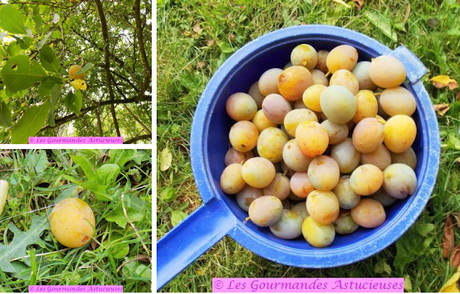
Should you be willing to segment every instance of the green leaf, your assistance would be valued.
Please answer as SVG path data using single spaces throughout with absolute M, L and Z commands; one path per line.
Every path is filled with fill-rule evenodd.
M 12 34 L 27 34 L 24 22 L 24 17 L 15 6 L 11 4 L 6 4 L 0 11 L 0 27 Z
M 111 247 L 112 256 L 117 259 L 119 259 L 123 258 L 129 254 L 129 245 L 130 244 L 117 242 L 118 244 Z M 120 239 L 123 239 L 123 235 L 117 233 L 113 233 L 112 235 L 111 233 L 110 239 L 109 239 L 111 243 L 116 241 Z
M 5 272 L 8 272 L 12 273 L 16 272 L 15 267 L 11 264 L 10 260 L 25 256 L 27 255 L 26 252 L 27 247 L 33 244 L 38 244 L 43 242 L 40 239 L 41 233 L 49 227 L 49 223 L 46 214 L 39 216 L 32 214 L 32 223 L 30 228 L 26 231 L 20 231 L 11 221 L 8 225 L 9 230 L 14 233 L 13 241 L 6 246 L 0 243 L 0 269 Z M 30 266 L 30 260 L 27 258 L 23 258 L 24 263 Z
M 40 33 L 41 35 L 41 31 L 42 19 L 40 13 L 40 9 L 39 5 L 38 5 L 34 7 L 33 12 L 33 16 L 32 18 L 35 24 L 35 27 L 39 35 Z
M 80 115 L 81 111 L 80 112 L 82 105 L 82 98 L 81 94 L 77 96 L 78 95 L 74 95 L 71 91 L 69 91 L 64 99 L 64 105 L 71 111 L 78 115 Z M 75 91 L 78 92 L 82 92 L 80 91 Z
M 99 201 L 111 201 L 112 197 L 108 194 L 107 193 L 107 186 L 103 186 L 98 183 L 94 181 L 89 181 L 83 182 L 78 180 L 71 176 L 65 175 L 63 175 L 63 178 L 71 182 L 80 186 L 84 189 L 91 190 Z
M 0 125 L 6 127 L 10 127 L 12 124 L 11 116 L 11 112 L 7 104 L 3 101 L 0 104 Z
M 65 199 L 77 196 L 82 190 L 82 188 L 78 185 L 73 185 L 70 187 L 65 189 L 58 195 L 54 201 L 55 205 L 56 204 Z
M 219 43 L 218 41 L 218 46 L 219 46 L 223 54 L 224 53 L 232 53 L 234 50 L 235 49 L 231 47 L 231 45 L 226 42 L 220 41 Z
M 419 257 L 431 252 L 430 251 L 430 245 L 433 241 L 433 237 L 426 237 L 418 233 L 416 226 L 412 226 L 396 243 L 396 255 L 394 261 L 394 266 L 397 271 L 400 274 L 404 273 L 405 266 L 409 263 L 414 261 Z M 421 230 L 424 234 L 426 229 Z
M 384 259 L 380 259 L 375 265 L 374 269 L 375 273 L 380 274 L 386 273 L 389 277 L 390 276 L 392 271 L 390 266 L 388 265 Z
M 78 71 L 74 74 L 74 76 L 79 74 L 87 72 L 87 71 L 95 66 L 93 65 L 95 64 L 89 63 L 84 66 Z
M 39 50 L 45 45 L 47 41 L 50 37 L 52 34 L 52 32 L 49 32 L 41 41 L 37 43 L 37 50 Z
M 13 57 L 6 63 L 1 72 L 1 78 L 7 89 L 14 93 L 21 90 L 27 89 L 34 86 L 35 82 L 41 81 L 47 76 L 46 73 L 40 65 L 40 64 L 35 61 L 31 64 L 27 56 L 19 55 L 14 57 Z
M 52 76 L 48 76 L 43 80 L 41 82 L 38 89 L 39 93 L 40 96 L 44 98 L 51 95 L 53 88 L 56 84 L 60 85 L 61 84 L 63 80 L 60 78 Z
M 181 222 L 188 216 L 187 213 L 180 211 L 173 211 L 171 214 L 171 223 L 174 227 L 178 225 Z
M 28 138 L 32 137 L 38 133 L 46 121 L 50 105 L 48 100 L 45 103 L 38 106 L 33 106 L 26 110 L 26 111 L 20 120 L 16 124 L 13 129 L 11 135 L 11 143 L 16 144 L 28 144 Z
M 56 31 L 53 32 L 52 37 L 55 39 L 62 39 L 62 34 L 61 32 L 56 30 Z
M 148 281 L 152 279 L 152 273 L 151 269 L 147 266 L 143 264 L 138 261 L 134 261 L 128 263 L 123 266 L 123 276 L 127 278 L 129 280 L 134 280 L 138 281 L 140 279 Z
M 448 148 L 451 149 L 460 150 L 460 140 L 453 135 L 451 133 L 448 138 L 447 145 Z
M 111 183 L 115 181 L 120 171 L 120 167 L 116 164 L 105 164 L 99 168 L 96 172 L 97 177 L 98 181 L 101 185 L 109 186 Z
M 13 57 L 19 54 L 20 50 L 20 48 L 17 43 L 16 41 L 9 43 L 7 47 L 8 56 Z
M 430 223 L 425 223 L 423 224 L 419 224 L 415 226 L 415 228 L 418 234 L 422 236 L 422 237 L 426 237 L 437 228 L 436 227 L 434 224 Z
M 447 35 L 454 36 L 460 36 L 460 29 L 456 28 L 452 28 L 447 31 Z
M 43 67 L 44 68 L 49 71 L 56 72 L 54 73 L 59 73 L 60 65 L 60 63 L 56 56 L 54 52 L 48 44 L 45 44 L 40 51 L 40 61 Z
M 124 196 L 124 202 L 127 214 L 129 218 L 132 222 L 137 222 L 142 220 L 144 216 L 144 212 L 146 208 L 146 203 L 141 199 L 137 196 L 127 192 Z M 106 215 L 105 219 L 110 222 L 114 222 L 121 227 L 124 228 L 128 222 L 128 221 L 123 211 L 123 207 L 121 201 L 121 196 L 120 200 L 117 205 L 110 213 Z
M 132 149 L 110 149 L 109 153 L 110 159 L 107 163 L 114 163 L 118 164 L 121 168 L 129 161 L 133 159 L 136 155 L 137 151 Z
M 46 151 L 41 149 L 38 153 L 34 152 L 35 153 L 28 153 L 28 155 L 25 160 L 25 169 L 28 173 L 41 176 L 41 175 L 50 164 L 47 158 Z
M 96 179 L 96 174 L 93 170 L 94 165 L 86 158 L 82 156 L 78 155 L 71 155 L 71 159 L 79 165 L 82 169 L 85 174 L 89 180 L 92 180 Z
M 54 114 L 54 110 L 56 105 L 58 101 L 59 96 L 61 89 L 60 85 L 59 84 L 55 84 L 52 90 L 51 94 L 51 98 L 50 103 L 51 103 L 50 108 L 49 117 L 48 121 L 50 126 L 53 127 L 55 126 Z
M 177 198 L 177 191 L 175 188 L 171 187 L 167 187 L 161 191 L 159 197 L 162 200 L 166 202 L 170 202 Z
M 369 21 L 383 32 L 386 36 L 392 40 L 392 41 L 397 42 L 397 35 L 394 30 L 393 30 L 390 22 L 386 16 L 374 11 L 366 10 L 365 15 L 369 20 Z

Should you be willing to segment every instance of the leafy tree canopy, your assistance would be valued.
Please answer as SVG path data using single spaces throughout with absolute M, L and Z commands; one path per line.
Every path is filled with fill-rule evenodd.
M 125 143 L 151 143 L 152 110 L 151 83 L 152 70 L 151 65 L 152 40 L 151 23 L 151 1 L 145 0 L 103 1 L 99 0 L 45 0 L 11 1 L 1 0 L 0 9 L 0 143 L 28 143 L 28 136 L 122 136 Z M 73 65 L 81 65 L 74 73 L 69 74 L 69 68 Z

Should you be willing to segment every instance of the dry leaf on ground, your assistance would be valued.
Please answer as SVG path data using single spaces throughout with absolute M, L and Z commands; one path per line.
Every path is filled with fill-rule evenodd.
M 454 248 L 454 238 L 453 223 L 452 218 L 449 214 L 445 220 L 444 227 L 444 233 L 442 239 L 443 253 L 443 257 L 447 259 L 449 259 L 452 252 Z
M 443 104 L 439 104 L 433 105 L 434 110 L 436 111 L 438 115 L 442 116 L 450 109 L 450 105 L 445 103 Z
M 437 88 L 442 88 L 447 87 L 451 90 L 452 90 L 458 87 L 458 84 L 456 80 L 450 78 L 449 76 L 445 75 L 439 75 L 430 79 L 431 83 Z
M 160 154 L 160 169 L 161 171 L 165 171 L 169 169 L 171 167 L 172 159 L 172 153 L 170 152 L 168 147 L 167 147 L 163 149 Z

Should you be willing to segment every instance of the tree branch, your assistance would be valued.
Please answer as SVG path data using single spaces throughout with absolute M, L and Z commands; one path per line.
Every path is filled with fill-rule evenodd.
M 42 131 L 48 129 L 53 129 L 59 126 L 68 122 L 76 119 L 82 116 L 88 112 L 101 106 L 105 105 L 122 104 L 134 103 L 142 101 L 151 101 L 152 96 L 146 95 L 143 100 L 140 100 L 136 98 L 122 100 L 106 101 L 98 102 L 97 104 L 81 109 L 81 113 L 80 115 L 76 115 L 75 113 L 72 114 L 55 120 L 55 125 L 56 126 L 52 127 L 47 124 L 42 127 L 40 131 Z
M 140 119 L 135 116 L 127 106 L 123 104 L 124 107 L 137 123 L 138 122 L 141 126 L 148 134 L 152 134 L 151 130 L 143 123 L 140 120 Z M 124 99 L 126 99 L 126 97 L 119 87 L 118 86 L 114 78 L 112 76 L 113 82 L 117 90 Z
M 106 75 L 107 87 L 109 91 L 110 100 L 113 101 L 115 100 L 114 93 L 112 87 L 111 75 L 110 68 L 110 61 L 109 38 L 107 25 L 101 1 L 99 0 L 94 0 L 97 10 L 100 19 L 104 42 L 104 53 L 106 69 Z M 118 137 L 122 137 L 121 136 L 115 111 L 114 104 L 111 104 L 110 108 L 112 116 L 115 129 Z
M 131 144 L 140 140 L 145 139 L 151 139 L 151 135 L 139 135 L 141 136 L 137 136 L 127 140 L 122 143 L 126 144 Z
M 133 6 L 136 28 L 136 34 L 137 32 L 139 50 L 141 55 L 142 62 L 144 66 L 145 71 L 144 72 L 144 81 L 141 88 L 141 91 L 139 91 L 139 98 L 142 98 L 149 86 L 152 74 L 151 71 L 151 66 L 148 59 L 146 54 L 142 31 L 142 23 L 140 15 L 140 0 L 135 0 Z

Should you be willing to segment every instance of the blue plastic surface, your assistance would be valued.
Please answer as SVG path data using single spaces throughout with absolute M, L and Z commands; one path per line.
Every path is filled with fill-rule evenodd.
M 203 93 L 196 110 L 191 132 L 191 154 L 192 166 L 197 186 L 204 203 L 202 207 L 164 237 L 157 245 L 158 267 L 157 265 L 158 289 L 212 246 L 226 234 L 251 251 L 272 261 L 291 266 L 310 268 L 323 268 L 341 266 L 362 260 L 382 250 L 397 240 L 415 221 L 424 208 L 429 199 L 435 183 L 439 164 L 440 142 L 437 121 L 429 96 L 419 79 L 425 74 L 426 70 L 422 63 L 406 48 L 402 46 L 393 51 L 373 39 L 354 31 L 338 27 L 319 25 L 306 25 L 282 29 L 265 35 L 249 43 L 232 55 L 216 72 Z M 355 47 L 359 53 L 359 60 L 367 60 L 385 54 L 393 55 L 405 65 L 409 82 L 404 86 L 413 93 L 417 101 L 417 111 L 414 117 L 419 131 L 413 146 L 418 158 L 416 172 L 418 179 L 418 186 L 414 194 L 406 199 L 398 202 L 386 209 L 387 219 L 382 225 L 374 229 L 361 228 L 353 234 L 345 236 L 337 236 L 331 246 L 319 249 L 311 246 L 302 238 L 294 240 L 283 240 L 276 237 L 266 228 L 260 228 L 250 222 L 243 223 L 248 214 L 238 207 L 234 198 L 223 193 L 219 185 L 220 175 L 224 168 L 224 156 L 229 147 L 228 132 L 233 122 L 225 112 L 225 100 L 235 92 L 247 92 L 249 88 L 267 69 L 275 67 L 283 68 L 289 60 L 291 50 L 297 45 L 306 42 L 319 50 L 324 49 L 329 50 L 338 45 L 347 44 Z M 207 215 L 203 218 L 194 216 L 206 211 Z M 188 253 L 173 256 L 184 250 Z

